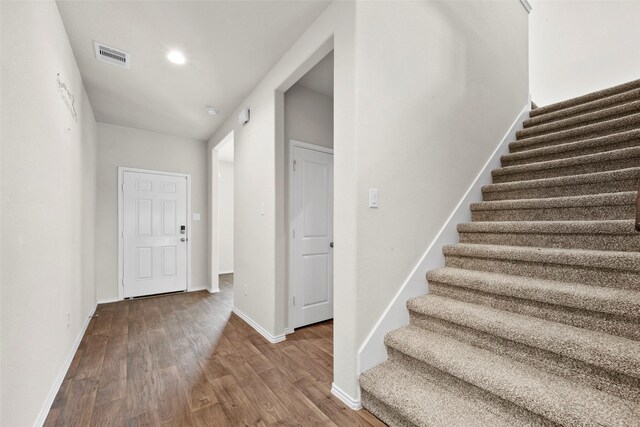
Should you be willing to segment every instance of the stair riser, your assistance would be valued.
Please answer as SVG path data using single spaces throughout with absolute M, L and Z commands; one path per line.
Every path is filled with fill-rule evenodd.
M 638 182 L 638 178 L 632 178 L 630 179 L 613 180 L 594 183 L 578 184 L 571 184 L 548 187 L 542 187 L 522 189 L 517 189 L 506 191 L 483 191 L 483 200 L 488 201 L 511 200 L 558 197 L 575 196 L 595 194 L 625 192 L 637 190 Z
M 525 139 L 510 143 L 509 148 L 510 153 L 515 153 L 535 149 L 554 146 L 571 142 L 600 137 L 613 134 L 634 130 L 640 128 L 640 120 L 637 122 L 629 123 L 605 129 L 600 129 L 591 131 L 587 131 L 573 135 L 558 136 L 557 138 L 550 138 L 541 137 L 541 140 L 536 140 L 532 138 Z
M 450 267 L 528 277 L 567 282 L 572 282 L 590 285 L 635 290 L 640 290 L 640 274 L 632 272 L 594 268 L 583 266 L 556 264 L 505 259 L 487 258 L 452 255 L 445 255 L 445 266 Z
M 521 158 L 508 156 L 504 156 L 501 161 L 503 167 L 529 164 L 547 161 L 564 159 L 579 156 L 607 152 L 625 148 L 640 147 L 640 139 L 631 139 L 610 144 L 605 144 L 582 148 L 574 150 L 548 154 L 525 158 Z
M 502 183 L 538 179 L 551 178 L 576 175 L 625 169 L 640 166 L 640 157 L 636 154 L 633 156 L 590 163 L 559 167 L 551 169 L 544 169 L 504 174 L 493 174 L 493 183 Z
M 640 233 L 632 235 L 626 234 L 561 234 L 557 233 L 551 234 L 533 233 L 489 232 L 459 232 L 460 243 L 467 243 L 514 246 L 531 246 L 549 248 L 586 249 L 613 251 L 640 251 Z
M 592 105 L 590 106 L 585 104 L 575 107 L 570 110 L 561 110 L 554 113 L 545 114 L 525 120 L 522 127 L 527 128 L 570 118 L 604 109 L 618 106 L 635 101 L 640 100 L 640 90 L 635 89 L 618 95 L 603 99 L 596 105 Z
M 614 112 L 607 109 L 593 111 L 589 113 L 592 117 L 581 117 L 575 116 L 571 118 L 567 118 L 562 121 L 550 122 L 545 124 L 529 127 L 516 132 L 516 136 L 518 140 L 539 136 L 561 131 L 573 129 L 598 123 L 615 118 L 619 118 L 640 112 L 637 103 L 627 103 L 617 107 Z
M 614 206 L 589 206 L 544 208 L 488 210 L 476 210 L 472 211 L 472 221 L 541 221 L 594 220 L 629 220 L 635 218 L 635 206 L 631 205 L 616 205 Z
M 413 312 L 410 312 L 410 324 L 448 336 L 486 350 L 492 351 L 500 355 L 512 358 L 517 361 L 534 367 L 575 381 L 635 402 L 640 402 L 640 380 L 623 374 L 607 371 L 583 362 L 497 336 L 440 319 Z
M 640 340 L 640 321 L 594 311 L 563 306 L 508 296 L 447 284 L 429 281 L 429 292 L 435 294 L 467 302 L 491 307 L 516 313 L 561 323 L 636 340 Z
M 412 357 L 392 347 L 387 347 L 387 351 L 389 356 L 389 360 L 396 361 L 408 367 L 413 372 L 447 389 L 458 391 L 469 400 L 484 407 L 491 412 L 498 413 L 513 426 L 551 426 L 555 425 L 548 420 L 520 406 L 502 398 L 486 390 L 476 386 L 446 372 Z M 478 421 L 480 425 L 481 420 Z

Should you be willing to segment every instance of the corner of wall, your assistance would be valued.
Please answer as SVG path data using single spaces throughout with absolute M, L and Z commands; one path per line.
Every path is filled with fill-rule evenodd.
M 406 305 L 408 300 L 428 292 L 428 286 L 425 276 L 426 272 L 444 265 L 444 257 L 442 253 L 442 246 L 458 242 L 457 224 L 471 221 L 469 206 L 472 203 L 482 201 L 481 187 L 492 182 L 491 170 L 500 167 L 500 157 L 508 152 L 508 142 L 515 140 L 516 132 L 522 128 L 522 123 L 529 114 L 531 103 L 529 94 L 527 102 L 510 127 L 475 179 L 427 248 L 421 259 L 411 272 L 371 331 L 358 351 L 358 374 L 363 372 L 387 360 L 387 352 L 384 343 L 384 336 L 390 331 L 403 327 L 409 323 L 409 315 Z

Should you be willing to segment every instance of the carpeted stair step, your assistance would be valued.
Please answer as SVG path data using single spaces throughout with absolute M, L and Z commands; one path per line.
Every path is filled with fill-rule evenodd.
M 509 143 L 509 150 L 512 153 L 552 146 L 619 133 L 628 131 L 640 128 L 640 113 L 636 113 L 618 118 L 614 118 L 596 123 L 572 129 L 559 131 L 539 136 L 534 136 Z
M 483 200 L 489 201 L 548 198 L 587 195 L 594 194 L 632 192 L 637 191 L 640 174 L 640 167 L 620 170 L 550 178 L 486 185 L 482 187 Z
M 635 229 L 633 220 L 615 220 L 611 221 L 514 221 L 479 222 L 460 224 L 456 227 L 460 237 L 460 243 L 468 243 L 498 245 L 532 246 L 549 248 L 584 249 L 640 252 L 640 234 Z
M 640 345 L 638 341 L 543 319 L 436 295 L 427 295 L 410 300 L 407 304 L 411 315 L 411 325 L 489 350 L 565 378 L 640 403 L 640 380 L 637 375 L 640 368 L 640 353 L 636 353 Z
M 557 121 L 599 110 L 604 109 L 634 101 L 640 99 L 640 88 L 635 88 L 621 93 L 581 104 L 553 112 L 536 116 L 534 112 L 531 118 L 523 122 L 523 127 L 527 128 Z
M 571 158 L 571 157 L 606 152 L 626 148 L 640 146 L 640 129 L 628 131 L 596 138 L 581 140 L 573 142 L 520 152 L 501 156 L 501 163 L 503 167 L 528 164 L 553 160 Z
M 472 221 L 544 221 L 599 220 L 629 220 L 635 218 L 635 207 L 637 191 L 626 192 L 547 198 L 506 200 L 471 203 Z
M 548 123 L 528 127 L 517 131 L 516 136 L 518 140 L 551 133 L 563 130 L 573 129 L 579 127 L 596 123 L 612 118 L 617 118 L 640 112 L 640 100 L 636 100 L 622 104 L 588 112 L 575 116 L 566 118 Z
M 532 118 L 548 114 L 554 112 L 574 107 L 583 104 L 589 103 L 640 88 L 640 79 L 601 90 L 567 100 L 541 107 L 531 111 L 530 115 Z
M 492 175 L 494 183 L 501 183 L 563 176 L 578 175 L 588 173 L 600 172 L 610 170 L 621 170 L 640 165 L 640 147 L 630 147 L 617 150 L 579 156 L 564 159 L 552 160 L 522 165 L 510 166 L 496 169 L 492 171 Z
M 572 249 L 543 248 L 520 246 L 486 245 L 461 243 L 444 246 L 445 266 L 449 267 L 550 280 L 572 282 L 604 287 L 610 287 L 640 291 L 640 252 L 625 252 Z
M 369 411 L 390 425 L 429 426 L 456 426 L 465 427 L 470 425 L 487 426 L 539 425 L 542 420 L 534 414 L 516 409 L 509 410 L 508 403 L 492 396 L 488 398 L 484 396 L 482 390 L 473 390 L 473 386 L 463 384 L 458 380 L 434 369 L 422 369 L 416 361 L 394 352 L 388 361 L 367 371 L 360 377 L 360 381 L 363 404 Z
M 640 416 L 638 405 L 592 388 L 543 371 L 494 353 L 442 335 L 416 327 L 409 326 L 389 333 L 385 338 L 386 345 L 392 349 L 460 379 L 561 425 L 582 426 L 602 425 L 613 426 L 632 426 Z
M 445 267 L 440 269 L 430 271 L 427 275 L 430 294 L 437 295 L 535 317 L 633 339 L 640 339 L 640 292 L 533 278 L 507 275 Z

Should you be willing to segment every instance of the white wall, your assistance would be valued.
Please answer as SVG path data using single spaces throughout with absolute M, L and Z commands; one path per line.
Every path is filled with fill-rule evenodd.
M 251 107 L 252 119 L 244 128 L 236 125 L 234 113 L 210 140 L 210 147 L 220 142 L 231 129 L 235 130 L 236 156 L 236 236 L 235 285 L 247 285 L 248 295 L 236 292 L 235 305 L 272 334 L 282 334 L 286 321 L 286 248 L 285 145 L 286 137 L 284 93 L 312 66 L 332 49 L 335 56 L 334 123 L 335 174 L 335 236 L 334 384 L 355 400 L 358 396 L 356 351 L 471 183 L 526 102 L 528 93 L 527 13 L 518 0 L 499 2 L 333 2 L 239 107 Z M 380 189 L 380 209 L 367 209 L 368 188 Z M 265 203 L 265 215 L 259 215 L 258 204 Z
M 33 426 L 47 399 L 57 391 L 53 386 L 64 372 L 65 364 L 95 305 L 94 241 L 96 162 L 96 124 L 59 14 L 54 1 L 40 2 L 1 2 L 2 62 L 1 96 L 3 104 L 1 133 L 2 147 L 2 216 L 1 235 L 2 247 L 1 266 L 2 274 L 1 337 L 2 359 L 0 363 L 1 377 L 2 426 Z M 74 121 L 58 90 L 57 73 L 73 94 L 78 120 Z M 67 312 L 71 321 L 67 327 Z
M 219 161 L 219 167 L 218 190 L 218 214 L 219 240 L 218 244 L 219 254 L 219 274 L 230 273 L 234 272 L 234 216 L 234 163 Z
M 285 109 L 285 136 L 287 141 L 294 139 L 305 142 L 332 148 L 333 146 L 333 98 L 324 95 L 309 89 L 299 84 L 296 84 L 285 93 L 284 101 Z
M 192 213 L 200 213 L 201 221 L 191 221 L 192 257 L 192 289 L 210 288 L 207 270 L 207 207 L 206 178 L 207 174 L 206 143 L 198 140 L 107 124 L 98 122 L 98 153 L 97 182 L 98 208 L 96 236 L 99 243 L 96 249 L 96 290 L 98 301 L 115 300 L 118 295 L 117 285 L 118 281 L 117 252 L 118 243 L 117 232 L 117 168 L 120 166 L 191 174 L 192 198 Z
M 526 103 L 528 95 L 527 30 L 527 14 L 518 0 L 498 2 L 364 2 L 359 4 L 356 27 L 358 44 L 356 90 L 359 105 L 356 112 L 358 151 L 358 344 L 362 343 L 409 274 Z M 369 188 L 379 189 L 379 209 L 367 208 Z
M 600 1 L 564 1 L 534 0 L 532 6 L 530 32 L 530 74 L 532 100 L 541 106 L 549 104 L 585 94 L 629 81 L 638 79 L 640 75 L 640 56 L 638 52 L 638 40 L 640 40 L 640 2 L 616 0 Z

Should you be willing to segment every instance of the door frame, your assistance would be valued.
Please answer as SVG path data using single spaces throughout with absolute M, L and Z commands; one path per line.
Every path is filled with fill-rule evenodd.
M 191 174 L 179 173 L 137 168 L 118 166 L 118 184 L 117 188 L 118 200 L 118 273 L 117 281 L 118 297 L 119 301 L 124 300 L 124 273 L 123 269 L 124 259 L 123 227 L 124 221 L 124 203 L 123 194 L 124 172 L 143 173 L 176 177 L 182 177 L 186 178 L 187 188 L 187 223 L 188 223 L 186 236 L 187 240 L 187 292 L 191 291 L 192 276 L 191 261 L 191 235 L 192 218 L 191 207 Z
M 292 220 L 295 208 L 293 195 L 294 189 L 293 162 L 293 154 L 294 148 L 301 148 L 334 155 L 334 149 L 293 139 L 289 139 L 289 146 L 287 164 L 288 190 L 288 216 L 287 220 L 288 224 L 288 266 L 287 270 L 288 274 L 288 314 L 287 327 L 284 334 L 289 334 L 294 332 L 294 310 L 293 297 L 295 292 L 294 275 L 293 269 L 294 265 L 294 240 L 293 236 L 294 224 Z

